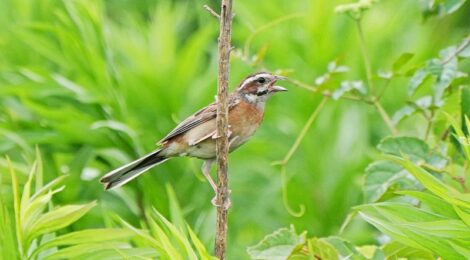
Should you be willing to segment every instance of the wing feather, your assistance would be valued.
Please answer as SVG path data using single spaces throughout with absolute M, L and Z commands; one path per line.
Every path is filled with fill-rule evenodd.
M 166 136 L 157 143 L 161 144 L 171 139 L 172 138 L 184 133 L 196 127 L 197 126 L 202 124 L 215 118 L 217 111 L 217 105 L 215 101 L 209 105 L 201 109 L 183 121 L 179 124 Z M 229 110 L 233 108 L 237 104 L 241 101 L 238 98 L 230 95 L 229 100 Z

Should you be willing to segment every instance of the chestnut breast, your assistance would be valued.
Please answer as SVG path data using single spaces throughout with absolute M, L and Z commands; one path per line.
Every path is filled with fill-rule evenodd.
M 242 101 L 232 109 L 229 114 L 229 129 L 231 133 L 230 139 L 233 140 L 231 145 L 230 150 L 234 149 L 246 142 L 256 131 L 260 125 L 263 119 L 264 111 L 255 105 L 249 103 L 245 101 Z

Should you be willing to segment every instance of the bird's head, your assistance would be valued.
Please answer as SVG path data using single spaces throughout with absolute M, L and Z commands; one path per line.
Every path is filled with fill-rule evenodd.
M 285 79 L 285 77 L 280 76 L 265 72 L 260 72 L 248 76 L 242 81 L 236 91 L 239 95 L 247 101 L 251 103 L 260 103 L 264 104 L 267 99 L 275 93 L 287 91 L 287 89 L 274 84 L 279 80 Z

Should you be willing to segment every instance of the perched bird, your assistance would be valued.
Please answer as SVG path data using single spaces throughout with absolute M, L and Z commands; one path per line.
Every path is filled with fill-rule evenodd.
M 103 176 L 100 181 L 105 185 L 105 189 L 112 189 L 123 185 L 151 168 L 164 162 L 174 157 L 187 156 L 203 159 L 202 172 L 216 193 L 217 187 L 210 175 L 210 169 L 216 157 L 216 119 L 217 103 L 215 102 L 200 110 L 183 121 L 165 137 L 157 143 L 160 148 L 134 161 L 112 171 Z M 260 72 L 248 76 L 241 82 L 236 90 L 228 96 L 229 150 L 231 152 L 249 140 L 262 123 L 266 101 L 275 93 L 288 90 L 282 87 L 274 85 L 277 81 L 286 78 L 265 72 Z

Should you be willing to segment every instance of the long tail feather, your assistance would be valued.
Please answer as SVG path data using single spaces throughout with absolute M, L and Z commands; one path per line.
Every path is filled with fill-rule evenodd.
M 151 168 L 169 159 L 169 158 L 160 155 L 161 149 L 155 151 L 110 172 L 101 178 L 100 182 L 104 184 L 106 190 L 115 188 L 123 185 L 132 180 Z

